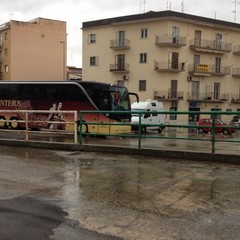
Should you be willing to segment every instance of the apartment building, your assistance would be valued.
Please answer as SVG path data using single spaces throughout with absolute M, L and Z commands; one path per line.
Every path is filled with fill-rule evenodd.
M 240 111 L 240 24 L 213 19 L 171 11 L 164 11 L 160 12 L 149 12 L 141 14 L 84 22 L 82 27 L 83 33 L 83 79 L 101 81 L 124 85 L 128 87 L 130 91 L 137 92 L 141 100 L 152 99 L 163 101 L 166 110 L 191 111 L 210 111 L 214 110 L 227 111 Z M 197 122 L 197 115 L 190 115 L 184 120 Z M 172 118 L 177 119 L 178 115 Z
M 4 24 L 0 25 L 0 80 L 66 80 L 66 48 L 67 44 L 66 33 L 66 22 L 41 18 L 37 18 L 28 22 L 25 22 L 12 20 Z

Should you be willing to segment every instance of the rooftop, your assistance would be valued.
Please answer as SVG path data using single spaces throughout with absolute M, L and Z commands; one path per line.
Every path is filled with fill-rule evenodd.
M 156 11 L 151 11 L 144 13 L 132 15 L 123 16 L 111 18 L 97 20 L 85 22 L 83 22 L 82 26 L 83 30 L 85 28 L 95 27 L 100 26 L 117 24 L 127 22 L 139 21 L 144 20 L 151 20 L 155 19 L 159 20 L 164 19 L 174 19 L 184 21 L 199 23 L 203 23 L 211 25 L 216 27 L 216 25 L 221 26 L 233 28 L 240 30 L 240 24 L 235 23 L 231 22 L 204 17 L 194 15 L 178 12 L 168 10 L 166 11 L 162 11 L 154 12 Z

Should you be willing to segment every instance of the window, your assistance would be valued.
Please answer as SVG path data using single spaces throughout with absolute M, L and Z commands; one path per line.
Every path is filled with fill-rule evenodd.
M 98 64 L 98 57 L 94 56 L 93 56 L 91 57 L 90 58 L 90 66 L 97 66 Z
M 171 31 L 172 37 L 171 41 L 172 39 L 172 43 L 177 44 L 179 44 L 179 28 L 177 27 L 172 27 Z
M 123 30 L 117 32 L 118 46 L 120 47 L 124 47 L 125 45 L 125 31 L 121 31 Z
M 6 33 L 4 33 L 4 40 L 7 40 L 8 38 L 8 34 Z
M 117 80 L 117 85 L 122 86 L 124 86 L 124 80 Z
M 147 28 L 143 28 L 142 30 L 141 28 L 141 38 L 147 38 L 148 33 Z
M 126 70 L 125 57 L 125 55 L 124 54 L 120 54 L 115 56 L 116 60 L 115 59 L 116 65 L 116 70 Z
M 9 69 L 8 70 L 8 65 L 5 65 L 4 68 L 6 73 L 7 73 Z
M 177 86 L 178 84 L 177 80 L 171 80 L 171 84 L 170 95 L 171 93 L 170 98 L 177 98 Z
M 4 49 L 4 55 L 7 56 L 8 54 L 8 49 L 6 49 L 8 48 Z
M 175 52 L 170 52 L 169 55 L 169 61 L 168 59 L 169 64 L 168 68 L 171 69 L 178 69 L 179 67 L 179 53 Z
M 214 97 L 215 101 L 216 99 L 220 99 L 220 83 L 214 83 Z
M 96 43 L 96 34 L 90 34 L 89 37 L 88 42 L 91 44 Z
M 146 80 L 139 80 L 139 91 L 146 91 Z
M 147 53 L 140 53 L 140 63 L 146 63 L 147 61 Z
M 194 43 L 194 44 L 196 47 L 200 47 L 201 45 L 201 31 L 199 30 L 195 30 Z
M 216 44 L 216 48 L 218 49 L 221 49 L 223 40 L 223 35 L 219 33 L 217 33 L 216 36 L 216 42 L 215 40 Z
M 215 60 L 215 73 L 221 73 L 221 58 L 220 57 L 216 57 Z

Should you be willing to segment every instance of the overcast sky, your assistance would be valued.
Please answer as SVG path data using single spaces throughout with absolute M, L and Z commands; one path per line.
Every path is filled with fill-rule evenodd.
M 82 67 L 82 29 L 81 31 L 82 22 L 106 18 L 137 14 L 149 11 L 156 11 L 171 10 L 180 12 L 184 11 L 185 13 L 218 19 L 233 22 L 240 23 L 240 7 L 239 0 L 170 0 L 89 0 L 8 0 L 0 0 L 0 25 L 11 20 L 28 21 L 39 17 L 65 21 L 67 22 L 68 44 L 68 55 L 67 64 L 70 66 Z

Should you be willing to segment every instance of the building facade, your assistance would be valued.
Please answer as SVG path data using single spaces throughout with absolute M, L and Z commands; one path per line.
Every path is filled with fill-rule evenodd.
M 66 72 L 67 78 L 67 80 L 82 80 L 82 68 L 78 68 L 74 66 L 67 66 Z
M 67 44 L 66 31 L 66 22 L 41 18 L 38 18 L 28 22 L 16 21 L 12 20 L 4 24 L 0 25 L 0 80 L 61 80 L 66 79 L 66 48 Z
M 128 87 L 130 91 L 138 93 L 141 100 L 152 99 L 163 101 L 166 110 L 191 111 L 209 111 L 213 110 L 228 111 L 240 111 L 240 24 L 202 17 L 171 11 L 149 12 L 141 14 L 84 22 L 82 27 L 83 33 L 83 79 L 109 82 L 115 84 L 122 84 Z M 192 115 L 183 120 L 197 122 L 197 115 Z

